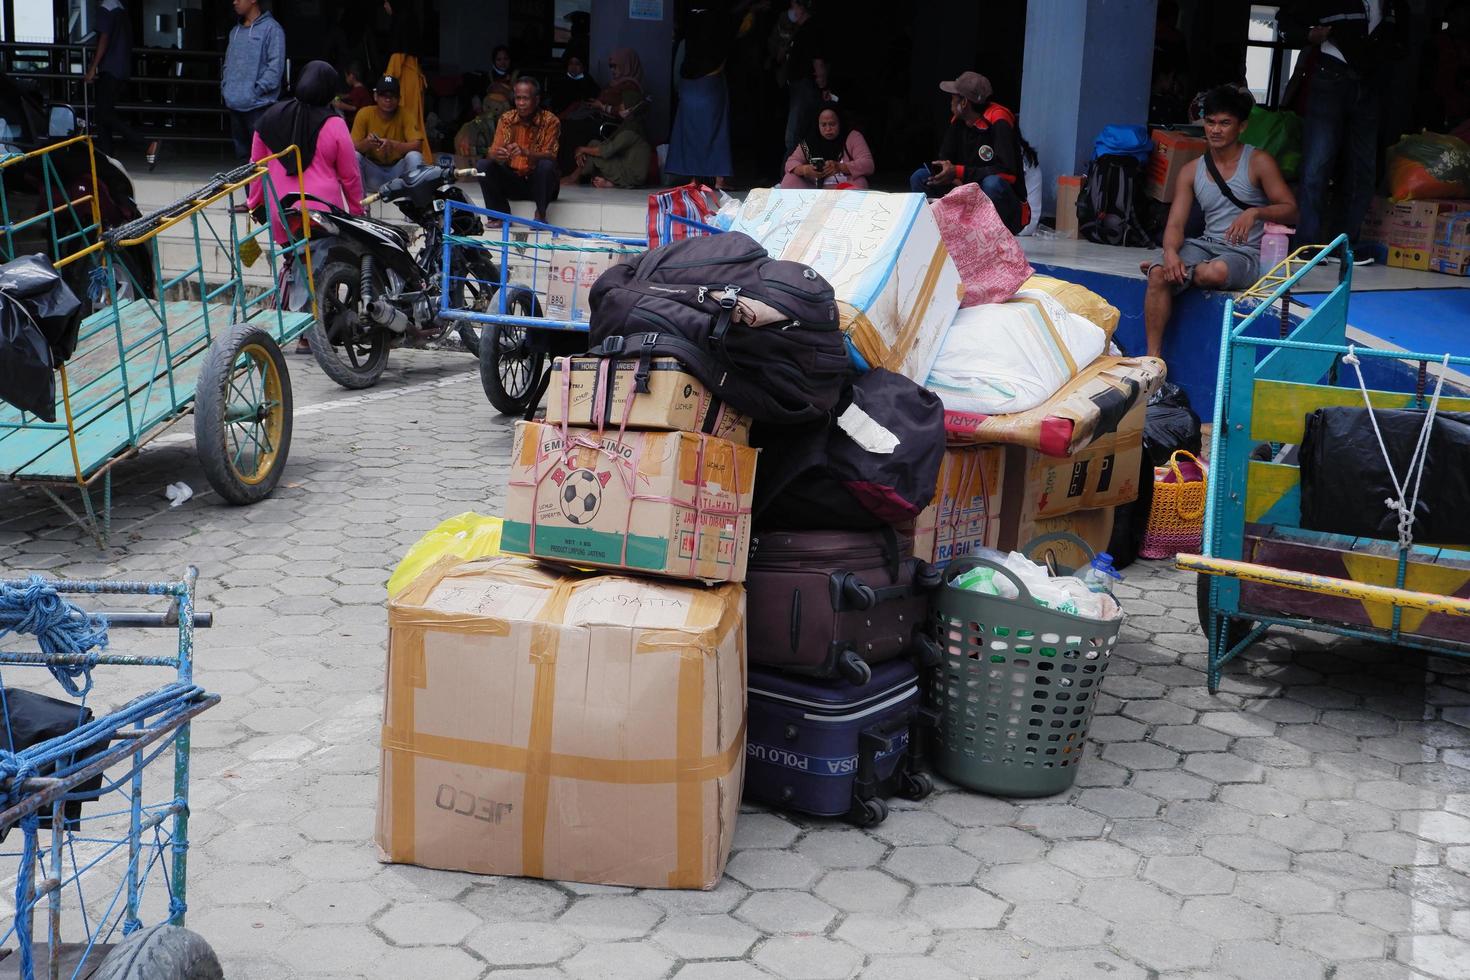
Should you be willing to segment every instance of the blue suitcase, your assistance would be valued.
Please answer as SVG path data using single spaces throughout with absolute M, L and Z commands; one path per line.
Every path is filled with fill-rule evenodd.
M 917 801 L 932 792 L 932 779 L 923 771 L 921 727 L 934 724 L 933 714 L 921 704 L 919 673 L 909 660 L 899 659 L 873 666 L 871 680 L 859 686 L 842 679 L 823 679 L 785 674 L 753 666 L 749 669 L 747 756 L 744 793 L 750 799 L 819 816 L 844 817 L 861 826 L 873 826 L 887 817 L 885 798 L 897 795 Z

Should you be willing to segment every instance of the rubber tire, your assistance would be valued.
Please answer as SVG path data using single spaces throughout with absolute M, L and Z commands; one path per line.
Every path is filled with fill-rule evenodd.
M 376 384 L 386 367 L 389 353 L 389 338 L 386 331 L 379 329 L 372 331 L 372 346 L 366 367 L 356 369 L 339 356 L 327 335 L 325 323 L 319 318 L 312 321 L 307 334 L 313 357 L 324 373 L 338 385 L 351 390 L 365 389 Z M 317 307 L 319 316 L 326 307 L 329 287 L 338 276 L 350 283 L 349 301 L 355 305 L 360 289 L 360 273 L 357 267 L 345 261 L 333 261 L 325 266 L 317 283 Z
M 507 328 L 498 324 L 488 324 L 480 332 L 480 371 L 482 386 L 489 401 L 499 413 L 510 416 L 523 416 L 529 407 L 544 370 L 546 356 L 544 351 L 524 351 L 521 356 L 530 359 L 529 379 L 526 390 L 515 395 L 504 390 L 500 377 L 501 360 L 500 341 L 501 332 Z M 523 287 L 513 287 L 507 299 L 507 310 L 523 316 L 540 317 L 542 312 L 535 295 Z M 528 331 L 533 328 L 519 328 Z
M 91 980 L 223 980 L 224 974 L 218 958 L 206 940 L 197 933 L 183 927 L 164 924 L 139 929 L 113 948 L 91 976 Z
M 495 295 L 499 285 L 499 271 L 493 260 L 483 255 L 477 255 L 469 260 L 470 273 L 488 285 L 487 310 L 481 312 L 488 312 L 488 304 L 494 303 Z M 457 332 L 461 342 L 467 351 L 478 359 L 481 352 L 481 335 L 487 325 L 474 322 L 460 321 Z
M 934 788 L 933 780 L 928 773 L 919 772 L 917 773 L 906 773 L 902 778 L 900 794 L 904 799 L 912 801 L 922 800 L 931 794 Z
M 849 814 L 850 821 L 860 828 L 869 828 L 879 825 L 887 818 L 888 810 L 886 803 L 882 800 L 874 798 L 855 802 L 853 807 Z
M 285 357 L 271 335 L 259 327 L 249 324 L 234 324 L 214 339 L 203 355 L 204 360 L 197 380 L 194 413 L 196 451 L 210 485 L 226 502 L 236 505 L 250 505 L 269 496 L 279 482 L 288 458 L 291 440 L 293 400 L 289 374 Z M 251 345 L 261 347 L 273 362 L 280 379 L 283 420 L 274 465 L 264 478 L 254 483 L 243 481 L 230 463 L 225 419 L 232 369 L 242 350 Z
M 1202 630 L 1208 642 L 1210 638 L 1209 581 L 1212 576 L 1200 574 L 1197 577 L 1197 612 Z M 1254 625 L 1250 620 L 1232 618 L 1227 621 L 1226 638 L 1226 650 L 1234 648 L 1250 632 Z

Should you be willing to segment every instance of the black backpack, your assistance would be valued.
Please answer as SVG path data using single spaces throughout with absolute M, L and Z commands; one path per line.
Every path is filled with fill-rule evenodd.
M 771 259 L 761 245 L 742 233 L 733 232 L 680 240 L 648 251 L 603 273 L 589 293 L 591 354 L 606 357 L 636 357 L 640 361 L 634 391 L 647 391 L 648 364 L 657 356 L 674 356 L 718 398 L 757 421 L 793 424 L 821 419 L 838 401 L 851 372 L 832 287 L 818 272 L 800 263 Z
M 762 451 L 756 478 L 753 514 L 757 527 L 798 529 L 869 530 L 913 519 L 932 501 L 945 448 L 944 409 L 938 396 L 903 376 L 879 368 L 856 378 L 828 419 L 799 426 L 756 425 L 750 441 Z
M 1144 200 L 1142 188 L 1142 165 L 1136 157 L 1119 154 L 1107 154 L 1095 158 L 1089 163 L 1077 204 L 1079 234 L 1090 241 L 1110 245 L 1151 247 L 1154 243 L 1145 226 L 1140 207 Z

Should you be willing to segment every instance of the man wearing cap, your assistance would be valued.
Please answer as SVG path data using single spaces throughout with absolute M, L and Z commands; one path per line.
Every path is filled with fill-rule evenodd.
M 423 165 L 423 159 L 419 149 L 424 138 L 417 123 L 399 108 L 400 84 L 396 76 L 384 75 L 374 87 L 374 104 L 360 109 L 353 122 L 352 139 L 357 152 L 365 190 L 372 193 L 386 183 Z
M 938 152 L 938 159 L 916 170 L 910 180 L 912 191 L 940 197 L 958 184 L 977 183 L 993 203 L 1001 219 L 1012 233 L 1018 233 L 1029 220 L 1029 208 L 1025 196 L 1020 137 L 1015 115 L 1007 108 L 991 100 L 992 86 L 985 76 L 969 70 L 954 80 L 940 83 L 940 90 L 950 95 L 952 118 Z
M 532 76 L 522 76 L 514 84 L 514 106 L 499 118 L 487 158 L 479 161 L 480 183 L 486 209 L 509 214 L 511 199 L 535 201 L 535 220 L 545 221 L 549 204 L 558 194 L 560 185 L 557 166 L 561 122 L 556 115 L 540 107 L 540 85 Z

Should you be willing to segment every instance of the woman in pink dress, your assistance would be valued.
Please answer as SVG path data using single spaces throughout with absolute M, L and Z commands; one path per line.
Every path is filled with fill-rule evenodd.
M 819 112 L 815 129 L 799 142 L 786 162 L 780 187 L 790 189 L 846 188 L 867 189 L 869 176 L 875 171 L 875 163 L 867 143 L 859 131 L 846 128 L 836 107 L 828 104 Z
M 294 97 L 277 102 L 261 115 L 252 139 L 251 161 L 260 161 L 295 145 L 300 151 L 301 179 L 297 179 L 297 153 L 288 153 L 266 164 L 269 179 L 252 183 L 246 205 L 253 212 L 264 204 L 267 186 L 277 200 L 268 207 L 272 238 L 279 245 L 287 244 L 289 236 L 282 222 L 282 213 L 289 215 L 301 206 L 299 195 L 304 184 L 307 209 L 326 210 L 330 205 L 355 214 L 364 214 L 362 180 L 350 134 L 342 117 L 330 106 L 338 87 L 337 71 L 324 61 L 312 61 L 303 68 L 294 89 Z M 309 350 L 304 335 L 297 348 L 299 353 Z

